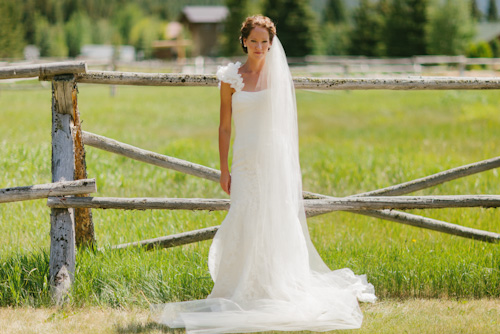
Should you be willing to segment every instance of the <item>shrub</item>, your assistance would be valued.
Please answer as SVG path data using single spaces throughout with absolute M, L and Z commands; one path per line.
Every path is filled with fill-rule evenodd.
M 154 18 L 146 17 L 137 22 L 132 28 L 130 34 L 130 43 L 135 47 L 137 51 L 143 53 L 143 57 L 147 59 L 152 57 L 153 51 L 152 45 L 153 41 L 157 40 L 164 37 L 165 25 L 160 21 Z

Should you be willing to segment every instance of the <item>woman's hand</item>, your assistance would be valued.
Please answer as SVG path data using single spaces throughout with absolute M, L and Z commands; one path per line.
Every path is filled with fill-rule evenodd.
M 222 173 L 221 171 L 220 184 L 221 186 L 224 191 L 229 195 L 230 195 L 231 181 L 231 176 L 229 172 L 230 171 L 223 171 Z

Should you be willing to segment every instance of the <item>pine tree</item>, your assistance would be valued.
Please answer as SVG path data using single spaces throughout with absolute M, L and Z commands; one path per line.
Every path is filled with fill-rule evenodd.
M 477 0 L 471 0 L 471 15 L 476 21 L 480 21 L 482 18 L 482 13 L 479 9 L 479 8 L 477 4 Z
M 384 55 L 385 53 L 382 37 L 384 25 L 383 17 L 380 14 L 379 9 L 377 5 L 368 0 L 361 0 L 360 3 L 353 13 L 353 28 L 350 34 L 350 42 L 349 53 L 354 55 L 375 56 L 379 57 Z
M 425 27 L 427 23 L 427 0 L 393 0 L 388 9 L 388 16 L 386 20 L 384 39 L 387 56 L 398 57 L 406 57 L 416 55 L 421 55 L 426 54 Z
M 298 57 L 311 54 L 315 51 L 316 45 L 316 38 L 318 38 L 316 21 L 308 0 L 266 0 L 263 6 L 263 14 L 271 18 L 276 25 L 278 35 L 287 55 L 293 57 Z
M 224 31 L 222 43 L 222 51 L 225 56 L 231 56 L 241 54 L 243 54 L 243 52 L 239 42 L 240 31 L 242 22 L 245 20 L 247 13 L 247 0 L 225 0 L 225 3 L 229 10 L 229 14 L 225 22 L 224 27 Z
M 490 0 L 489 2 L 487 14 L 487 20 L 490 22 L 494 22 L 498 21 L 498 11 L 497 7 L 496 2 L 495 0 Z
M 329 0 L 326 5 L 323 20 L 324 22 L 328 22 L 336 24 L 343 23 L 345 22 L 347 18 L 345 6 L 343 0 Z

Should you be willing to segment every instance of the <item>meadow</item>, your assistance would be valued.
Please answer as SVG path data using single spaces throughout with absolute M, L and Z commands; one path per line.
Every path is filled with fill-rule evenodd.
M 500 95 L 495 91 L 297 91 L 300 139 L 300 152 L 304 190 L 336 196 L 345 196 L 395 184 L 500 155 Z M 313 241 L 326 263 L 333 269 L 348 267 L 358 274 L 366 274 L 381 301 L 416 298 L 469 299 L 500 297 L 500 246 L 344 212 L 336 212 L 308 219 Z M 226 212 L 93 210 L 97 243 L 104 251 L 78 250 L 74 285 L 69 303 L 76 307 L 146 307 L 150 304 L 207 297 L 212 285 L 206 262 L 210 240 L 175 248 L 150 251 L 139 249 L 115 251 L 107 249 L 112 245 L 172 234 L 220 224 Z M 118 87 L 116 96 L 111 97 L 108 86 L 80 84 L 78 97 L 83 129 L 149 150 L 218 168 L 218 88 L 172 87 Z M 50 213 L 45 200 L 0 204 L 0 306 L 38 307 L 51 305 L 48 277 Z M 0 188 L 51 182 L 51 89 L 7 90 L 0 88 Z M 89 178 L 97 178 L 98 196 L 141 197 L 190 197 L 227 198 L 216 183 L 152 166 L 88 147 L 86 151 Z M 410 212 L 462 225 L 500 233 L 500 214 L 498 209 L 464 209 L 414 210 Z M 497 169 L 420 191 L 416 195 L 498 194 L 500 179 Z

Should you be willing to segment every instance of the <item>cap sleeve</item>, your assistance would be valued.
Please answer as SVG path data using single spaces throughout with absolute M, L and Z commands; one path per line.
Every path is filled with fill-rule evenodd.
M 220 86 L 220 82 L 224 82 L 227 83 L 238 92 L 242 90 L 244 86 L 243 79 L 238 72 L 238 70 L 241 65 L 240 61 L 235 63 L 230 63 L 225 66 L 220 66 L 217 71 L 216 75 L 219 81 L 219 88 Z

